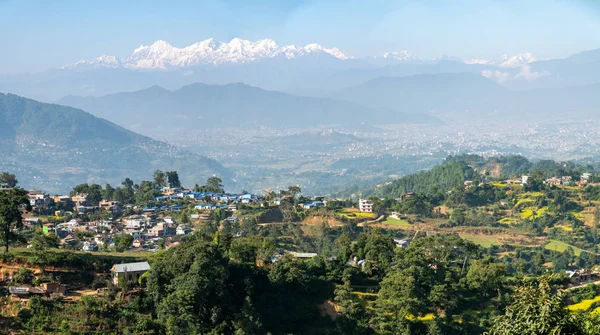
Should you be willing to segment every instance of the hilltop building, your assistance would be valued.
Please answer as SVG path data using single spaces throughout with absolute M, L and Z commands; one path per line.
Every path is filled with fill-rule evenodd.
M 365 199 L 359 199 L 359 211 L 361 212 L 372 213 L 373 211 L 373 203 L 371 200 Z

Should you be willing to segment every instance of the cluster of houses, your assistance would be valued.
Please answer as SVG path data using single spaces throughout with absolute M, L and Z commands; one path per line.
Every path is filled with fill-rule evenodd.
M 48 297 L 53 296 L 62 296 L 68 294 L 68 288 L 66 285 L 55 282 L 47 282 L 45 283 L 41 283 L 39 287 L 29 286 L 9 286 L 9 293 L 11 294 L 11 298 L 15 299 L 19 299 L 28 298 L 35 295 Z
M 584 187 L 592 183 L 592 173 L 584 173 L 580 176 L 579 181 L 574 181 L 572 176 L 553 177 L 545 180 L 546 183 L 557 186 L 563 185 L 565 186 L 576 185 L 580 187 Z
M 82 214 L 89 212 L 94 212 L 98 210 L 105 210 L 109 212 L 116 213 L 121 211 L 118 202 L 103 200 L 96 204 L 93 204 L 90 200 L 88 194 L 77 194 L 72 196 L 62 195 L 55 195 L 51 196 L 48 194 L 39 190 L 28 190 L 28 196 L 32 210 L 40 212 L 45 212 L 53 208 L 56 209 L 53 213 L 57 216 L 61 216 L 68 212 Z
M 172 200 L 188 199 L 199 202 L 222 204 L 235 204 L 239 203 L 248 204 L 257 202 L 259 200 L 259 196 L 255 194 L 251 194 L 247 193 L 243 194 L 214 193 L 210 192 L 196 192 L 179 188 L 172 188 L 166 187 L 161 189 L 161 196 L 156 197 L 155 200 L 158 203 L 163 203 Z
M 145 214 L 128 216 L 116 221 L 96 221 L 84 222 L 78 218 L 74 218 L 69 221 L 57 224 L 49 223 L 42 224 L 42 231 L 45 233 L 53 233 L 59 237 L 64 246 L 73 246 L 81 243 L 81 250 L 86 251 L 96 251 L 103 245 L 114 246 L 114 242 L 113 237 L 118 234 L 130 234 L 133 238 L 133 242 L 132 246 L 134 251 L 146 249 L 159 242 L 160 240 L 178 235 L 188 235 L 194 230 L 186 224 L 177 224 L 173 218 L 169 216 L 164 216 L 160 217 L 155 213 L 143 213 Z M 88 232 L 92 237 L 81 240 L 77 238 L 77 231 Z M 28 218 L 25 220 L 32 224 L 38 218 Z
M 572 176 L 565 176 L 555 177 L 549 178 L 544 181 L 545 184 L 559 186 L 575 186 L 584 187 L 592 183 L 593 177 L 591 173 L 583 173 L 580 177 L 578 181 L 574 180 Z M 501 182 L 501 183 L 511 185 L 525 185 L 529 182 L 530 176 L 526 175 L 523 175 L 519 178 L 510 178 Z M 473 181 L 465 181 L 463 186 L 468 187 L 473 186 Z M 479 186 L 483 186 L 482 182 Z

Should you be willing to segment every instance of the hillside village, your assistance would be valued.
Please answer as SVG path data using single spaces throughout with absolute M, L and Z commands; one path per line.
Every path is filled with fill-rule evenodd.
M 143 204 L 122 203 L 113 199 L 100 199 L 85 193 L 73 193 L 69 195 L 51 195 L 39 190 L 28 190 L 28 196 L 32 210 L 24 220 L 25 227 L 31 230 L 40 229 L 46 234 L 51 233 L 59 238 L 64 248 L 89 252 L 103 250 L 107 251 L 116 249 L 114 237 L 123 234 L 131 236 L 131 242 L 123 251 L 135 252 L 146 251 L 158 251 L 161 244 L 166 248 L 177 244 L 180 237 L 193 233 L 199 223 L 211 220 L 217 215 L 223 223 L 236 224 L 247 217 L 238 218 L 238 208 L 242 209 L 242 213 L 254 210 L 278 208 L 284 202 L 292 204 L 305 215 L 320 213 L 319 209 L 335 208 L 335 217 L 340 220 L 354 219 L 357 223 L 366 222 L 373 224 L 396 221 L 403 222 L 412 221 L 410 209 L 406 214 L 394 209 L 390 203 L 382 205 L 383 198 L 359 199 L 355 202 L 350 201 L 351 208 L 341 208 L 338 204 L 347 200 L 337 199 L 296 197 L 300 192 L 300 187 L 289 187 L 294 192 L 282 191 L 278 194 L 272 191 L 266 194 L 211 192 L 203 192 L 182 187 L 156 186 L 153 191 L 157 196 Z M 588 186 L 593 187 L 600 185 L 595 181 L 591 172 L 585 172 L 576 179 L 571 176 L 554 176 L 543 180 L 544 185 L 559 187 L 576 187 L 582 189 Z M 503 188 L 513 185 L 526 187 L 531 177 L 525 175 L 515 178 L 476 183 L 472 180 L 463 181 L 465 190 L 489 187 Z M 414 197 L 415 192 L 405 192 L 394 200 L 397 204 Z M 431 215 L 421 215 L 444 217 L 440 207 L 433 209 Z M 503 199 L 497 203 L 504 208 L 510 208 L 509 203 Z M 508 222 L 514 219 L 506 215 L 497 221 Z M 2 183 L 0 189 L 10 189 L 9 184 Z M 257 220 L 256 224 L 270 223 Z M 239 235 L 244 234 L 241 230 L 236 232 Z
M 553 273 L 557 285 L 570 292 L 563 301 L 571 311 L 593 312 L 600 309 L 596 303 L 600 296 L 600 239 L 596 238 L 600 223 L 600 174 L 583 166 L 544 162 L 516 171 L 511 162 L 522 158 L 488 159 L 466 156 L 451 158 L 437 167 L 375 187 L 364 197 L 341 199 L 323 196 L 306 198 L 298 185 L 280 191 L 265 190 L 259 194 L 226 192 L 219 177 L 211 177 L 204 184 L 186 188 L 180 184 L 175 171 L 156 171 L 152 180 L 135 183 L 127 178 L 119 187 L 82 184 L 74 186 L 69 195 L 51 195 L 39 190 L 23 191 L 27 207 L 23 217 L 23 228 L 12 230 L 17 235 L 0 264 L 0 292 L 5 291 L 4 305 L 16 311 L 39 299 L 78 306 L 89 299 L 102 299 L 120 305 L 130 299 L 139 299 L 154 289 L 149 283 L 165 265 L 163 257 L 174 257 L 196 245 L 218 245 L 232 264 L 243 264 L 268 271 L 290 266 L 321 266 L 338 291 L 345 284 L 351 292 L 345 297 L 326 298 L 321 315 L 327 318 L 348 317 L 340 303 L 352 301 L 364 307 L 364 318 L 378 317 L 377 308 L 385 297 L 386 275 L 410 269 L 395 266 L 406 261 L 405 256 L 416 252 L 433 263 L 432 255 L 420 253 L 439 243 L 453 245 L 457 276 L 463 263 L 474 269 L 483 261 L 503 284 L 498 288 L 507 292 L 517 278 L 543 278 L 544 274 Z M 480 317 L 489 318 L 504 308 L 503 302 L 485 294 L 476 299 L 487 309 Z M 451 310 L 440 311 L 433 307 L 417 313 L 414 326 L 423 325 Z M 5 194 L 18 189 L 15 176 L 4 173 L 0 187 Z M 455 315 L 460 320 L 472 312 L 466 307 Z M 515 172 L 490 175 L 490 169 Z M 353 274 L 348 282 L 340 275 L 349 271 Z M 473 247 L 477 255 L 462 258 Z M 452 327 L 474 326 L 458 322 Z

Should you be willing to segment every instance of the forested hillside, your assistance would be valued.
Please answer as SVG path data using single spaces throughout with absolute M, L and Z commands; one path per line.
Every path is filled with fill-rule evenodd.
M 67 189 L 69 185 L 85 182 L 107 182 L 118 183 L 127 177 L 138 179 L 157 169 L 178 170 L 183 181 L 193 182 L 206 179 L 209 175 L 218 174 L 230 182 L 231 173 L 217 162 L 206 157 L 190 153 L 168 144 L 134 133 L 106 120 L 98 118 L 81 110 L 59 105 L 43 103 L 10 94 L 0 94 L 0 153 L 3 158 L 0 162 L 0 170 L 13 171 L 24 177 L 24 186 L 40 188 L 55 192 Z M 35 184 L 26 184 L 35 180 Z
M 448 161 L 441 165 L 437 166 L 430 170 L 406 176 L 394 181 L 390 184 L 383 186 L 376 190 L 376 194 L 384 194 L 387 196 L 398 197 L 407 192 L 411 192 L 430 195 L 457 187 L 462 185 L 465 180 L 473 180 L 479 174 L 464 161 Z

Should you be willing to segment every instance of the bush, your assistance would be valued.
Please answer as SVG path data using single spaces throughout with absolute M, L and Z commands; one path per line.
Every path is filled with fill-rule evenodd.
M 33 273 L 32 271 L 26 268 L 22 267 L 13 275 L 13 281 L 20 284 L 31 284 L 34 278 Z

